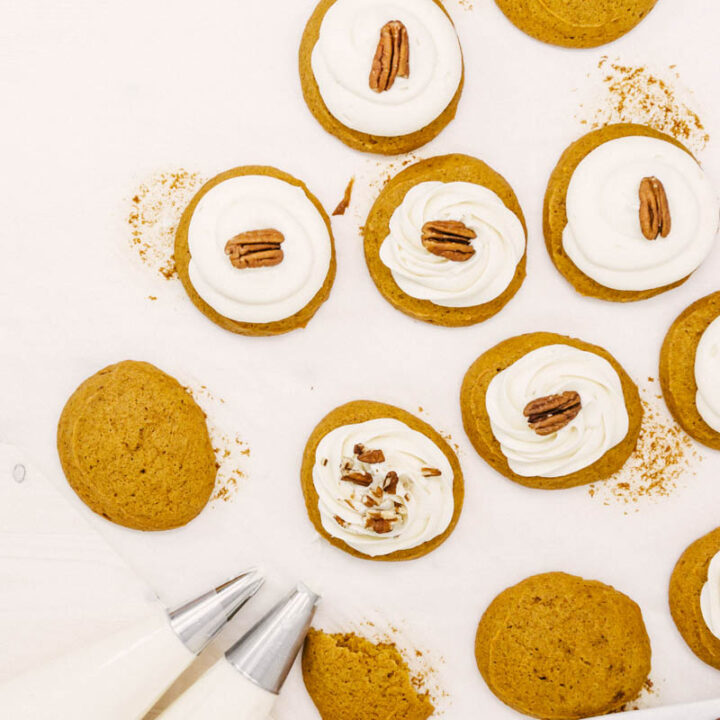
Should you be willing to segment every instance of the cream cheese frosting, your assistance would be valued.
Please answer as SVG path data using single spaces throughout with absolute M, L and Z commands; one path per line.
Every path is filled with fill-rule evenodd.
M 700 605 L 703 618 L 708 628 L 714 636 L 720 638 L 720 552 L 713 557 L 708 567 L 707 580 L 701 591 L 700 598 Z
M 313 483 L 319 499 L 319 510 L 323 527 L 330 535 L 343 541 L 358 552 L 374 557 L 416 547 L 442 534 L 449 526 L 454 513 L 453 470 L 442 450 L 428 437 L 396 419 L 380 418 L 364 422 L 338 427 L 323 437 L 317 448 L 313 474 Z M 384 458 L 382 462 L 366 463 L 358 459 L 358 445 L 367 450 L 381 450 Z M 341 479 L 354 472 L 365 476 L 365 485 Z M 373 525 L 373 518 L 387 521 L 387 525 L 378 532 Z M 395 484 L 391 472 L 397 475 Z
M 291 316 L 307 305 L 323 285 L 331 263 L 331 242 L 329 232 L 322 216 L 301 188 L 274 177 L 261 175 L 244 175 L 230 178 L 213 187 L 201 198 L 190 220 L 188 231 L 188 245 L 191 256 L 188 271 L 190 280 L 198 295 L 221 315 L 240 322 L 261 323 L 278 321 Z M 267 228 L 276 229 L 284 235 L 283 249 L 284 260 L 276 266 L 240 269 L 233 266 L 225 252 L 226 242 L 240 233 Z
M 610 363 L 599 355 L 562 344 L 542 346 L 528 353 L 493 378 L 486 393 L 486 406 L 493 434 L 498 441 L 512 471 L 523 477 L 560 477 L 589 467 L 609 450 L 623 440 L 629 429 L 629 419 L 620 378 Z M 541 436 L 532 429 L 522 411 L 532 400 L 569 391 L 579 392 L 582 405 L 580 412 L 568 425 L 549 435 Z
M 337 0 L 325 14 L 311 59 L 312 70 L 323 100 L 331 114 L 350 129 L 382 137 L 402 136 L 422 129 L 441 115 L 453 98 L 461 82 L 463 66 L 460 45 L 452 22 L 433 0 Z M 398 77 L 389 91 L 377 92 L 370 88 L 369 76 L 383 26 L 396 19 L 405 25 L 409 39 L 410 72 L 408 78 Z
M 449 307 L 469 307 L 489 302 L 503 293 L 511 283 L 525 251 L 525 232 L 519 219 L 492 190 L 474 183 L 429 181 L 420 183 L 410 189 L 390 219 L 388 236 L 380 247 L 380 259 L 391 271 L 393 278 L 402 291 L 413 297 Z M 423 224 L 438 220 L 456 220 L 462 222 L 478 235 L 471 243 L 476 252 L 468 261 L 458 262 L 430 253 L 421 242 Z
M 714 320 L 705 330 L 697 346 L 695 360 L 695 377 L 697 386 L 696 405 L 699 413 L 703 419 L 713 430 L 720 432 L 720 317 Z
M 661 139 L 641 136 L 628 136 L 606 142 L 589 153 L 578 165 L 569 184 L 566 203 L 568 222 L 563 233 L 563 249 L 580 270 L 603 286 L 622 291 L 639 291 L 659 288 L 681 280 L 698 268 L 712 250 L 718 228 L 719 205 L 717 195 L 708 178 L 693 157 L 675 145 Z M 639 220 L 639 186 L 644 177 L 656 177 L 663 183 L 669 204 L 673 229 L 667 237 L 649 241 L 643 236 Z

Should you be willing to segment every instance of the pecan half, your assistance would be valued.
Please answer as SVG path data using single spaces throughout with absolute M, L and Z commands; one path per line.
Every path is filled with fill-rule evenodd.
M 226 243 L 225 252 L 234 267 L 240 269 L 274 266 L 282 262 L 284 254 L 280 246 L 284 241 L 284 235 L 276 229 L 261 229 L 241 233 L 233 237 Z
M 369 80 L 370 88 L 376 92 L 388 91 L 394 84 L 396 77 L 408 78 L 410 73 L 409 62 L 409 40 L 407 30 L 402 22 L 396 20 L 387 23 L 381 30 L 380 37 L 375 55 L 373 59 Z
M 385 457 L 383 451 L 378 449 L 368 450 L 364 450 L 360 453 L 359 453 L 357 457 L 358 461 L 369 464 L 374 464 L 381 463 L 385 461 Z
M 349 472 L 341 476 L 341 480 L 365 487 L 371 486 L 373 480 L 372 476 L 368 473 L 358 472 L 352 471 L 354 472 Z
M 567 391 L 560 394 L 551 395 L 539 398 L 527 404 L 523 412 L 531 428 L 540 436 L 546 436 L 558 431 L 570 423 L 579 413 L 582 407 L 580 395 L 574 391 Z
M 639 186 L 639 197 L 640 201 L 639 216 L 642 233 L 647 240 L 655 240 L 659 236 L 664 238 L 668 236 L 671 230 L 671 219 L 668 200 L 662 182 L 654 177 L 644 177 Z
M 453 261 L 462 262 L 469 260 L 476 252 L 470 241 L 477 237 L 476 233 L 460 221 L 445 221 L 439 220 L 425 223 L 422 228 L 422 244 L 429 252 Z

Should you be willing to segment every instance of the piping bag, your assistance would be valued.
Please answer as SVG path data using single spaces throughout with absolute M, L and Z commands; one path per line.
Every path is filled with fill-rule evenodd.
M 121 631 L 85 647 L 81 648 L 0 685 L 0 713 L 3 717 L 27 720 L 140 720 L 174 681 L 237 612 L 261 587 L 263 579 L 255 570 L 245 572 L 234 579 L 171 611 L 167 611 L 157 602 L 154 614 Z
M 215 720 L 264 720 L 271 710 L 308 631 L 319 596 L 300 583 L 292 592 L 276 605 L 254 626 L 227 651 L 225 655 L 202 676 L 161 715 L 158 720 L 186 720 L 211 718 Z

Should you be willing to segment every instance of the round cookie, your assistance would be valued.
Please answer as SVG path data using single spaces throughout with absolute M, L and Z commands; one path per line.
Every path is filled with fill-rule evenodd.
M 317 532 L 334 546 L 355 557 L 379 561 L 396 561 L 416 559 L 429 553 L 443 543 L 453 531 L 460 517 L 464 496 L 464 479 L 458 459 L 450 446 L 434 428 L 413 415 L 397 407 L 373 401 L 360 400 L 350 402 L 335 409 L 320 421 L 308 439 L 304 452 L 301 471 L 301 483 L 308 515 Z M 452 488 L 453 509 L 447 527 L 439 534 L 413 547 L 393 551 L 386 554 L 370 555 L 356 549 L 341 539 L 330 534 L 323 525 L 319 504 L 320 499 L 314 483 L 313 471 L 316 463 L 318 447 L 323 439 L 336 429 L 379 419 L 390 419 L 404 424 L 411 430 L 423 435 L 432 442 L 443 456 L 453 475 Z
M 413 684 L 408 666 L 394 645 L 386 643 L 377 644 L 353 634 L 327 634 L 311 627 L 305 642 L 302 657 L 302 670 L 305 686 L 323 720 L 375 720 L 379 718 L 398 720 L 425 720 L 433 714 L 434 708 L 427 694 L 418 692 Z
M 679 559 L 673 571 L 669 586 L 669 603 L 672 616 L 677 628 L 692 651 L 704 662 L 720 671 L 720 640 L 710 631 L 703 617 L 700 604 L 700 593 L 708 578 L 708 568 L 713 558 L 720 550 L 720 527 L 697 540 L 686 549 Z
M 658 0 L 496 0 L 497 5 L 510 21 L 523 32 L 545 43 L 574 48 L 596 47 L 614 41 L 634 28 L 653 8 Z
M 519 712 L 546 720 L 569 720 L 610 713 L 638 696 L 650 671 L 651 652 L 650 643 L 640 609 L 631 599 L 608 585 L 559 572 L 554 572 L 531 577 L 504 591 L 495 598 L 481 619 L 476 636 L 475 653 L 478 667 L 490 690 L 502 701 Z
M 264 166 L 243 166 L 226 171 L 214 177 L 202 186 L 183 213 L 176 232 L 175 243 L 175 260 L 178 274 L 187 293 L 194 305 L 213 322 L 226 330 L 239 334 L 250 336 L 266 336 L 282 334 L 306 326 L 329 295 L 333 284 L 336 272 L 336 257 L 330 219 L 317 198 L 311 193 L 303 182 L 276 168 Z M 301 189 L 306 197 L 315 208 L 327 229 L 330 245 L 330 262 L 323 284 L 308 303 L 295 313 L 281 319 L 268 322 L 247 322 L 237 320 L 224 316 L 201 297 L 190 279 L 189 269 L 191 258 L 188 237 L 190 225 L 193 215 L 201 200 L 215 187 L 228 180 L 247 176 L 257 176 L 274 178 Z M 238 272 L 255 272 L 251 269 Z
M 716 292 L 697 301 L 685 310 L 672 324 L 665 338 L 660 355 L 660 381 L 666 403 L 676 421 L 694 439 L 715 450 L 720 450 L 720 434 L 709 425 L 701 416 L 696 405 L 696 397 L 698 389 L 695 374 L 695 359 L 699 341 L 707 328 L 720 314 L 720 292 Z
M 511 282 L 499 296 L 488 302 L 468 307 L 452 307 L 440 305 L 428 300 L 416 298 L 403 291 L 396 282 L 390 269 L 380 258 L 380 249 L 389 232 L 390 219 L 409 191 L 420 183 L 432 181 L 448 182 L 465 182 L 480 185 L 494 192 L 518 219 L 528 237 L 523 213 L 513 189 L 503 177 L 479 159 L 461 154 L 450 154 L 421 161 L 405 169 L 387 183 L 371 209 L 364 227 L 364 245 L 366 262 L 370 273 L 379 291 L 395 308 L 417 319 L 433 324 L 445 326 L 469 326 L 486 320 L 501 310 L 518 291 L 526 276 L 526 252 L 521 258 Z
M 407 153 L 427 143 L 438 135 L 455 116 L 464 85 L 464 69 L 456 93 L 445 109 L 431 122 L 421 129 L 407 134 L 389 137 L 370 134 L 353 129 L 344 124 L 330 112 L 324 101 L 312 68 L 312 53 L 319 39 L 321 26 L 326 14 L 337 0 L 320 0 L 305 28 L 299 50 L 299 70 L 303 95 L 308 108 L 325 130 L 353 149 L 369 153 L 388 155 L 397 155 Z M 441 1 L 433 0 L 446 16 L 450 18 Z M 368 68 L 372 58 L 368 57 Z
M 67 401 L 59 420 L 57 442 L 60 460 L 68 482 L 82 500 L 95 512 L 115 523 L 139 530 L 166 530 L 184 525 L 200 513 L 209 500 L 215 484 L 216 461 L 203 412 L 186 389 L 174 379 L 149 363 L 125 361 L 105 368 L 83 382 Z
M 620 470 L 635 448 L 641 425 L 643 412 L 638 390 L 635 384 L 615 358 L 603 348 L 569 337 L 552 333 L 539 332 L 517 336 L 504 341 L 482 354 L 471 366 L 465 376 L 461 391 L 461 408 L 464 428 L 476 451 L 496 470 L 511 480 L 522 485 L 539 489 L 565 489 L 605 479 Z M 542 347 L 557 344 L 561 344 L 596 354 L 607 361 L 619 376 L 629 420 L 629 428 L 624 439 L 586 468 L 558 477 L 526 477 L 513 472 L 492 430 L 486 404 L 486 397 L 489 385 L 495 376 L 532 351 Z
M 543 225 L 546 247 L 553 263 L 558 270 L 578 292 L 584 295 L 615 302 L 630 302 L 649 298 L 679 286 L 686 281 L 687 277 L 671 284 L 656 288 L 638 291 L 618 290 L 604 286 L 581 271 L 568 256 L 563 247 L 563 232 L 568 222 L 566 203 L 567 194 L 571 179 L 580 162 L 594 150 L 609 141 L 631 136 L 643 136 L 663 140 L 680 148 L 691 154 L 683 145 L 673 138 L 646 126 L 627 123 L 610 125 L 588 133 L 570 145 L 561 156 L 549 180 L 544 200 Z

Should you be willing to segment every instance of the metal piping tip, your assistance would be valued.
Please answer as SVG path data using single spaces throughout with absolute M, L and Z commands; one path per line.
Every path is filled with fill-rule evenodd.
M 171 626 L 180 639 L 190 651 L 196 654 L 200 653 L 238 611 L 262 586 L 264 579 L 254 568 L 244 572 L 235 578 L 191 601 L 169 612 L 169 617 Z
M 263 689 L 276 694 L 280 691 L 307 633 L 319 596 L 301 583 L 292 592 L 270 610 L 263 618 L 226 652 L 227 661 L 245 677 Z

